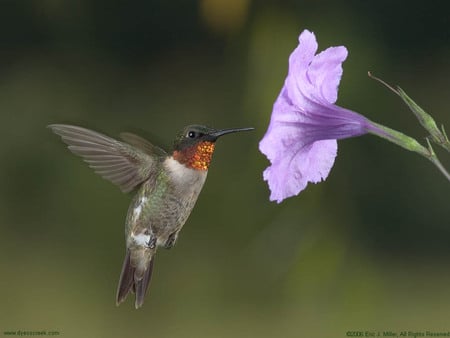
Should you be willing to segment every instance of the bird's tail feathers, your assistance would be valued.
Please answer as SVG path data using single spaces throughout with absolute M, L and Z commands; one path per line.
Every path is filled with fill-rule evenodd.
M 116 297 L 116 304 L 119 305 L 125 300 L 130 291 L 136 294 L 135 305 L 136 309 L 140 308 L 143 305 L 146 293 L 151 279 L 153 267 L 153 254 L 146 253 L 145 259 L 142 259 L 142 251 L 138 254 L 140 259 L 136 259 L 136 252 L 130 252 L 128 248 L 123 264 L 118 286 Z

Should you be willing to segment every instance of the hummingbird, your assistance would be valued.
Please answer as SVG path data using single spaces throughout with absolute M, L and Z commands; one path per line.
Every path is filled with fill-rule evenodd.
M 159 246 L 169 250 L 175 245 L 180 231 L 187 220 L 195 204 L 205 182 L 217 139 L 225 134 L 252 130 L 255 128 L 235 128 L 219 130 L 201 125 L 189 125 L 178 134 L 173 144 L 172 152 L 168 153 L 137 135 L 130 133 L 120 133 L 121 141 L 92 130 L 77 126 L 62 124 L 52 124 L 47 127 L 62 138 L 71 152 L 82 157 L 95 172 L 119 187 L 125 193 L 136 191 L 128 210 L 125 222 L 125 230 L 126 252 L 119 280 L 116 296 L 116 305 L 120 305 L 130 292 L 135 293 L 135 309 L 141 308 L 151 279 L 155 254 Z

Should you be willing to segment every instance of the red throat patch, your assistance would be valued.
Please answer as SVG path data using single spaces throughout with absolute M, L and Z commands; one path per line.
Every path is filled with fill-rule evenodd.
M 214 142 L 204 141 L 180 151 L 174 151 L 173 156 L 174 159 L 190 168 L 198 170 L 208 170 L 211 161 L 215 146 Z

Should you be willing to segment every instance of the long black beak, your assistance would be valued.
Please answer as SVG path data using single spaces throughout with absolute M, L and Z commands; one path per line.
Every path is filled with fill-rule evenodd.
M 224 136 L 222 135 L 238 132 L 255 130 L 254 129 L 253 127 L 249 127 L 247 128 L 233 128 L 218 130 L 208 134 L 209 138 L 210 136 L 212 141 L 213 141 L 217 140 L 220 136 Z

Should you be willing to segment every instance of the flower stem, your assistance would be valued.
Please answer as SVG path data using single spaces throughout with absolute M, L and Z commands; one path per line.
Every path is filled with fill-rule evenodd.
M 374 135 L 378 136 L 398 145 L 403 148 L 407 150 L 415 152 L 423 156 L 432 162 L 441 172 L 447 179 L 450 182 L 450 175 L 448 172 L 439 160 L 434 151 L 428 138 L 427 137 L 428 149 L 422 145 L 414 139 L 402 133 L 377 123 L 369 121 L 367 128 L 368 132 Z
M 444 130 L 442 126 L 442 131 L 438 128 L 432 116 L 427 113 L 418 105 L 399 87 L 397 87 L 397 93 L 407 105 L 414 114 L 419 121 L 422 126 L 430 133 L 431 140 L 445 149 L 450 152 L 450 143 L 445 133 L 445 128 Z
M 431 156 L 429 150 L 423 146 L 413 138 L 406 135 L 402 133 L 377 123 L 370 121 L 368 128 L 369 133 L 373 134 L 396 144 L 410 151 L 416 152 L 423 156 L 427 157 Z
M 450 182 L 450 175 L 442 164 L 439 160 L 435 154 L 430 142 L 428 138 L 426 139 L 428 144 L 430 153 L 431 153 L 431 157 L 429 159 L 441 172 Z
M 441 130 L 438 128 L 436 123 L 431 115 L 426 112 L 413 100 L 409 97 L 403 89 L 399 87 L 395 88 L 391 86 L 387 83 L 381 79 L 375 76 L 369 71 L 368 76 L 382 84 L 401 98 L 404 102 L 414 114 L 418 120 L 421 125 L 430 133 L 431 140 L 448 151 L 450 153 L 450 142 L 445 132 L 444 126 L 441 127 Z

